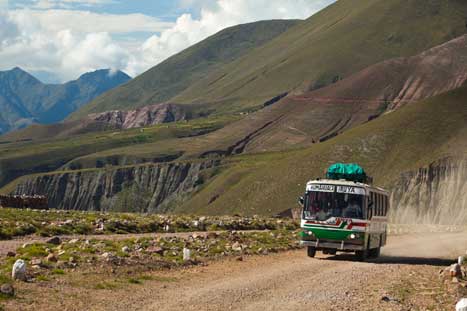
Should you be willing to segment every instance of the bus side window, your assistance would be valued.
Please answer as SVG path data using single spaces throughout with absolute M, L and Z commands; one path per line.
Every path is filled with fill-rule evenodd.
M 389 208 L 389 200 L 388 196 L 386 196 L 384 197 L 385 201 L 385 216 L 387 216 Z
M 386 197 L 387 196 L 383 195 L 381 197 L 383 201 L 383 216 L 386 216 Z
M 373 192 L 371 192 L 370 199 L 371 203 L 370 212 L 370 218 L 368 219 L 371 219 L 375 214 L 375 208 L 376 204 L 375 197 L 375 193 Z
M 384 208 L 383 199 L 383 195 L 379 194 L 380 210 L 380 216 L 384 216 Z
M 378 216 L 378 198 L 376 192 L 374 195 L 374 215 L 377 216 Z
M 376 194 L 377 198 L 377 215 L 380 216 L 381 216 L 382 212 L 381 214 L 381 196 L 380 194 Z

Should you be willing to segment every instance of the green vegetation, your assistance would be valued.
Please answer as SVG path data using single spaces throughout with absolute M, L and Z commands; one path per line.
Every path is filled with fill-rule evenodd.
M 54 210 L 44 211 L 23 210 L 0 208 L 0 239 L 9 239 L 15 237 L 36 234 L 43 236 L 82 234 L 116 234 L 170 232 L 186 232 L 214 230 L 270 230 L 287 229 L 292 230 L 297 228 L 298 224 L 291 220 L 255 217 L 205 217 L 182 215 L 153 215 L 122 213 L 110 213 L 63 211 Z M 44 255 L 45 249 L 34 244 L 27 247 L 23 252 L 39 256 Z
M 57 183 L 47 189 L 50 195 L 60 191 L 57 180 L 75 185 L 84 179 L 92 181 L 97 176 L 106 177 L 136 168 L 148 168 L 154 163 L 170 163 L 163 168 L 182 163 L 189 164 L 216 159 L 220 163 L 208 173 L 190 176 L 189 184 L 164 182 L 171 178 L 167 177 L 160 183 L 181 191 L 161 191 L 161 210 L 178 213 L 209 214 L 272 215 L 293 207 L 307 180 L 321 176 L 324 169 L 334 162 L 358 162 L 375 178 L 377 184 L 391 186 L 404 172 L 420 168 L 442 158 L 465 155 L 466 88 L 462 88 L 418 103 L 414 103 L 369 122 L 368 118 L 386 110 L 390 101 L 358 105 L 350 101 L 342 103 L 301 102 L 300 98 L 290 99 L 247 117 L 239 112 L 258 110 L 266 100 L 288 91 L 308 91 L 337 81 L 369 65 L 394 57 L 413 55 L 465 33 L 466 4 L 460 1 L 422 0 L 401 1 L 367 0 L 341 0 L 319 13 L 287 30 L 294 22 L 268 22 L 238 26 L 220 33 L 170 59 L 125 86 L 98 99 L 89 108 L 91 112 L 117 108 L 131 108 L 176 96 L 170 101 L 185 104 L 192 117 L 207 115 L 211 117 L 124 131 L 105 131 L 49 140 L 36 138 L 32 141 L 3 142 L 0 146 L 0 183 L 2 192 L 11 192 L 33 178 L 44 175 L 58 177 L 41 180 L 47 187 L 50 180 Z M 148 193 L 136 178 L 118 183 L 118 179 L 104 210 L 139 212 L 156 193 Z M 95 232 L 95 225 L 85 221 L 72 226 L 7 225 L 0 232 L 2 238 L 29 234 L 54 235 Z M 153 232 L 151 225 L 128 226 L 120 222 L 103 228 L 104 232 Z M 253 27 L 253 41 L 244 46 L 245 30 Z M 365 97 L 365 87 L 361 88 L 355 97 Z M 348 84 L 342 94 L 353 89 Z M 79 208 L 94 208 L 86 203 Z M 288 131 L 297 135 L 280 135 Z M 281 152 L 265 152 L 271 150 L 286 150 Z M 71 173 L 62 179 L 64 171 Z
M 237 53 L 229 54 L 224 38 L 232 40 L 228 34 L 233 31 L 243 42 L 242 25 L 222 32 L 181 53 L 137 78 L 130 83 L 114 90 L 99 98 L 74 115 L 75 119 L 91 112 L 103 111 L 120 108 L 126 109 L 167 100 L 183 104 L 204 103 L 196 108 L 204 112 L 229 114 L 236 111 L 246 111 L 259 107 L 272 98 L 287 91 L 314 89 L 334 82 L 378 62 L 391 58 L 414 55 L 465 33 L 465 17 L 467 13 L 467 4 L 461 1 L 421 0 L 406 1 L 402 0 L 389 1 L 385 0 L 341 0 L 285 32 L 286 27 L 276 22 L 275 26 L 280 27 L 280 31 L 274 31 L 267 23 L 253 31 L 244 32 L 254 38 L 265 38 L 269 40 L 260 40 Z M 214 55 L 221 55 L 211 59 L 205 56 L 206 51 L 213 51 Z
M 146 281 L 171 282 L 173 278 L 161 277 L 154 277 L 146 272 L 168 268 L 196 264 L 200 261 L 209 260 L 229 256 L 264 254 L 298 248 L 297 232 L 293 230 L 280 230 L 278 231 L 254 232 L 239 232 L 209 233 L 205 235 L 193 234 L 186 237 L 160 237 L 117 240 L 72 240 L 56 245 L 38 243 L 24 246 L 18 249 L 15 257 L 0 259 L 0 279 L 10 283 L 9 274 L 13 263 L 18 259 L 22 259 L 28 262 L 32 260 L 40 260 L 41 264 L 37 267 L 32 267 L 34 280 L 45 282 L 70 275 L 77 269 L 84 271 L 96 266 L 109 267 L 124 269 L 122 273 L 116 273 L 111 280 L 99 278 L 99 282 L 93 286 L 97 289 L 105 289 L 110 290 L 129 283 L 137 285 L 142 284 Z M 183 260 L 183 248 L 191 249 L 191 260 Z M 59 260 L 50 262 L 45 257 L 52 255 Z M 87 282 L 85 286 L 93 285 Z M 93 274 L 100 273 L 93 270 Z
M 200 79 L 224 65 L 240 57 L 282 33 L 291 27 L 298 24 L 298 20 L 274 20 L 272 21 L 263 21 L 231 27 L 220 32 L 170 58 L 141 75 L 118 90 L 108 92 L 77 112 L 71 117 L 76 118 L 82 117 L 90 113 L 119 109 L 126 110 L 147 105 L 166 101 L 178 94 Z
M 232 110 L 234 105 L 239 109 L 261 106 L 264 102 L 287 91 L 315 89 L 331 83 L 374 64 L 390 58 L 414 55 L 454 38 L 465 33 L 465 17 L 467 13 L 467 4 L 461 1 L 419 0 L 408 1 L 400 0 L 391 1 L 383 0 L 340 0 L 307 20 L 260 47 L 205 77 L 171 100 L 182 103 L 200 102 L 211 103 L 216 111 Z
M 209 214 L 257 214 L 270 215 L 296 206 L 296 198 L 302 194 L 306 181 L 318 177 L 323 177 L 323 172 L 330 164 L 338 162 L 357 163 L 363 166 L 370 176 L 374 176 L 376 185 L 390 186 L 399 178 L 401 173 L 417 169 L 445 157 L 465 157 L 467 148 L 467 107 L 465 103 L 467 96 L 466 87 L 417 103 L 412 104 L 367 123 L 347 131 L 340 135 L 323 143 L 316 144 L 308 148 L 284 152 L 244 155 L 233 157 L 236 161 L 227 166 L 200 191 L 184 204 L 176 208 L 174 212 Z
M 12 142 L 0 144 L 0 188 L 13 179 L 22 175 L 59 169 L 63 166 L 73 169 L 77 169 L 89 167 L 102 167 L 108 165 L 119 165 L 134 164 L 144 162 L 158 162 L 165 161 L 179 157 L 183 151 L 183 147 L 177 144 L 177 139 L 201 135 L 216 130 L 233 121 L 236 117 L 225 117 L 221 118 L 210 118 L 194 120 L 189 122 L 181 122 L 158 125 L 146 128 L 108 131 L 50 140 L 26 141 Z M 118 156 L 108 158 L 106 154 L 118 154 Z M 143 147 L 135 150 L 135 146 Z M 119 152 L 112 152 L 113 148 Z

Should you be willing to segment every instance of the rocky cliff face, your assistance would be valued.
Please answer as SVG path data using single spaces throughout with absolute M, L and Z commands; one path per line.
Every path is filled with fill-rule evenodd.
M 147 212 L 166 212 L 172 204 L 185 198 L 198 187 L 202 185 L 209 171 L 219 165 L 219 161 L 207 161 L 199 163 L 172 163 L 161 165 L 149 165 L 107 170 L 72 171 L 55 174 L 40 175 L 23 181 L 16 186 L 15 194 L 41 194 L 48 196 L 50 208 L 81 210 L 105 210 Z
M 427 167 L 411 172 L 403 174 L 395 186 L 392 193 L 392 222 L 401 223 L 450 224 L 461 224 L 467 222 L 467 158 L 446 158 L 433 163 Z
M 118 110 L 105 112 L 96 114 L 90 114 L 87 119 L 100 122 L 121 129 L 135 128 L 154 125 L 164 123 L 178 121 L 186 119 L 186 114 L 178 105 L 163 103 L 162 104 L 158 104 L 147 106 L 130 111 L 122 111 Z

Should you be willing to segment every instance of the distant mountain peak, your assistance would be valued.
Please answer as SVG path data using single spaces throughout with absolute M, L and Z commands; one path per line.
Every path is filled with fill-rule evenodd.
M 92 79 L 92 80 L 97 78 L 100 79 L 111 79 L 111 80 L 115 79 L 120 80 L 118 79 L 128 80 L 132 78 L 121 70 L 108 69 L 110 68 L 106 69 L 100 69 L 82 74 L 77 80 L 85 80 Z
M 71 113 L 103 93 L 120 85 L 127 82 L 132 78 L 120 71 L 115 72 L 110 69 L 103 69 L 83 74 L 79 79 L 62 84 L 44 84 L 32 75 L 19 67 L 14 67 L 13 69 L 5 71 L 0 71 L 0 134 L 7 131 L 21 128 L 36 122 L 48 124 L 58 122 L 64 119 Z

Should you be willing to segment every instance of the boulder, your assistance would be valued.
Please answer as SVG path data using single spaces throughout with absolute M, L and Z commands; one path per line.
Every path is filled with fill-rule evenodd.
M 46 241 L 47 244 L 60 245 L 61 243 L 61 239 L 59 237 L 55 236 L 56 237 L 53 237 Z
M 129 253 L 130 252 L 130 248 L 127 246 L 123 246 L 121 250 L 123 253 Z
M 156 246 L 153 246 L 146 249 L 146 251 L 147 253 L 152 254 L 157 253 L 155 254 L 163 255 L 164 251 L 164 249 L 160 247 Z
M 467 298 L 462 298 L 456 305 L 456 311 L 463 311 L 467 310 Z
M 6 256 L 12 258 L 10 257 L 15 257 L 16 255 L 16 253 L 9 251 Z
M 24 260 L 18 259 L 14 264 L 12 270 L 12 279 L 15 280 L 25 281 L 27 280 L 26 271 L 26 263 Z
M 38 267 L 42 266 L 43 263 L 41 259 L 34 258 L 36 259 L 32 259 L 30 262 L 31 265 L 34 266 L 40 266 Z
M 457 264 L 452 264 L 454 265 L 451 265 L 449 270 L 450 274 L 451 277 L 455 277 L 457 278 L 462 277 L 462 272 L 461 265 Z
M 47 261 L 52 262 L 57 262 L 58 260 L 58 259 L 55 255 L 51 253 L 52 254 L 49 254 L 46 258 Z
M 190 261 L 191 259 L 191 250 L 187 248 L 184 248 L 183 251 L 183 260 L 186 261 Z
M 14 287 L 10 284 L 2 284 L 0 287 L 0 293 L 4 295 L 9 297 L 13 297 L 15 293 Z
M 236 252 L 242 251 L 242 247 L 240 243 L 239 242 L 235 242 L 232 246 L 232 250 L 234 251 L 238 251 Z

